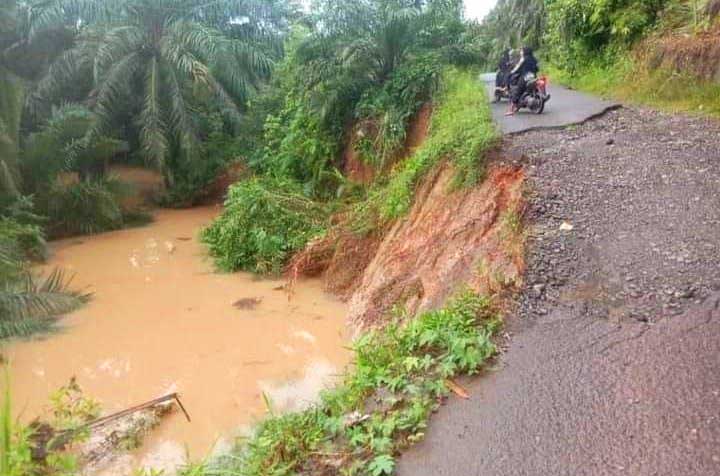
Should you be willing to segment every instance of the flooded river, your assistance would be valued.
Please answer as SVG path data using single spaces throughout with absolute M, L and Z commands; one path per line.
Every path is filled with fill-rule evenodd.
M 284 281 L 260 280 L 248 274 L 215 274 L 196 235 L 220 210 L 216 207 L 158 212 L 154 223 L 146 227 L 54 242 L 49 267 L 58 266 L 75 273 L 74 285 L 94 292 L 91 303 L 63 320 L 61 331 L 40 340 L 11 342 L 3 351 L 10 361 L 14 406 L 26 420 L 47 410 L 48 395 L 75 375 L 86 394 L 100 400 L 106 413 L 122 409 L 177 390 L 193 420 L 189 424 L 178 411 L 171 415 L 150 436 L 143 447 L 106 474 L 124 475 L 141 466 L 167 467 L 181 461 L 187 449 L 194 459 L 207 455 L 215 445 L 231 439 L 237 429 L 249 426 L 265 413 L 264 392 L 279 410 L 304 406 L 349 361 L 344 325 L 346 306 L 323 292 L 320 281 L 299 281 L 291 298 L 280 288 Z

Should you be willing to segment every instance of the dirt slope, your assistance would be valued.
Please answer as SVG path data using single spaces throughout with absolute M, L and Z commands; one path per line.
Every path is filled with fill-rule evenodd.
M 417 191 L 414 205 L 408 217 L 396 223 L 384 238 L 363 275 L 357 290 L 350 300 L 350 321 L 359 326 L 376 323 L 397 303 L 404 303 L 410 312 L 437 307 L 456 289 L 466 283 L 476 290 L 484 293 L 520 283 L 524 265 L 522 257 L 522 243 L 514 236 L 523 205 L 524 174 L 519 168 L 510 166 L 492 166 L 485 181 L 479 186 L 466 190 L 451 192 L 450 187 L 455 171 L 447 162 L 428 176 Z
M 720 299 L 714 290 L 720 285 L 720 123 L 711 120 L 667 115 L 648 110 L 622 109 L 585 125 L 562 131 L 536 131 L 515 137 L 507 147 L 527 171 L 531 194 L 529 212 L 531 237 L 528 247 L 526 282 L 509 322 L 510 344 L 496 371 L 469 384 L 471 401 L 453 401 L 433 420 L 426 440 L 402 457 L 398 474 L 410 476 L 473 475 L 720 475 Z
M 368 164 L 361 159 L 359 154 L 355 149 L 355 143 L 359 137 L 359 126 L 357 126 L 349 131 L 349 139 L 346 143 L 342 158 L 343 164 L 343 173 L 349 180 L 367 184 L 372 182 L 376 175 L 376 171 L 372 164 Z M 428 102 L 422 105 L 421 107 L 410 121 L 408 125 L 405 142 L 402 148 L 395 159 L 390 161 L 386 166 L 390 167 L 398 160 L 408 157 L 418 146 L 422 144 L 427 136 L 430 124 L 433 109 L 432 104 Z

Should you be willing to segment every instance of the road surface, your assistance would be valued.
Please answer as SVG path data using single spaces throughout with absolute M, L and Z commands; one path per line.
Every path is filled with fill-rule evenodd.
M 514 134 L 534 129 L 562 127 L 582 123 L 607 111 L 618 107 L 619 103 L 602 99 L 554 84 L 551 79 L 548 91 L 551 95 L 551 99 L 546 105 L 545 111 L 539 115 L 523 109 L 514 116 L 504 116 L 508 109 L 508 103 L 505 99 L 500 103 L 492 103 L 493 118 L 505 134 Z M 494 74 L 490 75 L 482 75 L 480 79 L 484 83 L 490 98 L 494 98 Z
M 465 384 L 472 398 L 464 401 L 454 397 L 431 420 L 425 440 L 403 454 L 398 463 L 398 476 L 720 476 L 720 272 L 720 195 L 720 123 L 712 120 L 625 107 L 569 130 L 538 130 L 515 136 L 506 141 L 507 160 L 526 169 L 530 190 L 527 218 L 529 240 L 525 284 L 514 310 L 507 316 L 508 348 L 489 372 Z

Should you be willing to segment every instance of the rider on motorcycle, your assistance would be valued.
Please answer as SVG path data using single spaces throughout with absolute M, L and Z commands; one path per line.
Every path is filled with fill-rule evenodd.
M 508 87 L 509 74 L 514 65 L 511 59 L 513 53 L 511 49 L 506 49 L 501 56 L 498 66 L 496 77 L 496 89 L 504 89 Z
M 527 87 L 527 75 L 537 75 L 539 71 L 538 63 L 533 53 L 532 49 L 528 47 L 524 47 L 521 51 L 520 59 L 510 73 L 510 77 L 509 82 L 511 86 L 511 99 L 510 108 L 506 115 L 513 115 L 519 110 L 519 102 Z

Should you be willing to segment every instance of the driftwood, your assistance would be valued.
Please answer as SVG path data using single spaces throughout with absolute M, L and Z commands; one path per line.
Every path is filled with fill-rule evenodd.
M 106 416 L 97 419 L 89 422 L 77 428 L 71 429 L 66 431 L 76 432 L 81 430 L 97 428 L 116 420 L 137 412 L 174 400 L 178 405 L 184 414 L 188 422 L 192 422 L 190 416 L 183 405 L 177 393 L 172 393 L 152 400 Z
M 57 431 L 48 424 L 37 422 L 36 424 L 37 428 L 33 451 L 35 459 L 41 460 L 47 456 L 47 450 L 63 450 L 73 439 L 74 435 L 81 431 L 97 429 L 115 421 L 141 411 L 149 409 L 158 405 L 175 401 L 183 412 L 188 422 L 191 421 L 190 415 L 183 405 L 177 393 L 172 393 L 146 402 L 109 415 L 104 416 L 91 421 L 74 428 Z

